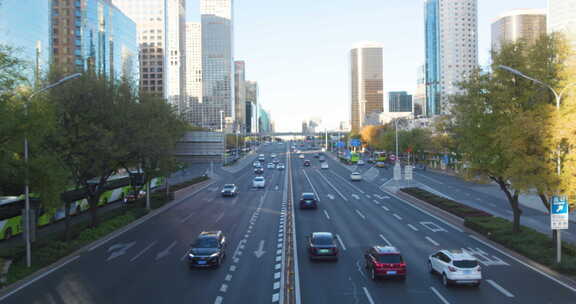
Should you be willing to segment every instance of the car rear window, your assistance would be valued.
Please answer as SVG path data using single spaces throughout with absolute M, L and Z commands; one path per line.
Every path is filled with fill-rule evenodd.
M 478 266 L 478 262 L 475 260 L 455 260 L 457 261 L 453 261 L 454 266 L 458 267 L 459 268 L 474 268 Z
M 310 200 L 314 199 L 314 195 L 310 194 L 303 194 L 302 197 L 302 199 L 309 200 Z
M 312 243 L 316 245 L 333 245 L 334 243 L 333 238 L 329 236 L 317 236 L 313 238 Z
M 403 261 L 401 255 L 397 254 L 385 254 L 381 255 L 378 255 L 376 258 L 379 263 L 384 263 L 391 264 L 402 263 Z
M 217 248 L 218 246 L 218 242 L 216 238 L 206 237 L 202 238 L 199 238 L 195 243 L 193 247 L 196 248 Z
M 257 177 L 256 176 L 255 181 L 262 181 L 265 179 L 262 177 Z

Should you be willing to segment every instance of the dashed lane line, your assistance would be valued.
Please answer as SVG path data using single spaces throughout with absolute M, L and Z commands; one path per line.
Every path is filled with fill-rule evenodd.
M 498 284 L 492 280 L 488 279 L 486 281 L 496 289 L 506 296 L 507 297 L 511 298 L 515 297 L 514 295 Z
M 370 294 L 367 288 L 365 287 L 363 287 L 363 292 L 364 290 L 365 295 L 368 300 L 370 304 L 375 304 L 375 303 Z
M 365 215 L 360 212 L 359 210 L 355 209 L 355 211 L 362 219 L 366 220 L 366 219 Z
M 431 287 L 430 288 L 435 295 L 445 304 L 450 304 L 450 302 L 449 302 L 435 289 L 437 288 Z
M 343 250 L 346 250 L 346 247 L 343 242 L 340 236 L 337 234 L 336 237 L 341 246 Z
M 431 238 L 427 236 L 425 238 L 431 243 L 436 246 L 439 246 L 439 243 L 438 243 L 434 240 Z
M 381 239 L 385 242 L 387 242 L 385 243 L 389 246 L 392 246 L 392 244 L 381 234 L 379 235 Z
M 324 213 L 326 218 L 328 219 L 326 220 L 330 220 L 330 217 L 326 210 L 323 210 Z
M 386 211 L 390 211 L 391 210 L 387 207 L 383 205 L 380 207 Z
M 130 262 L 132 262 L 142 255 L 143 254 L 158 242 L 155 241 L 153 242 L 146 247 L 140 252 L 137 255 L 130 259 Z M 184 257 L 186 256 L 185 254 Z
M 348 200 L 330 181 L 326 178 L 322 172 L 318 171 L 317 172 L 331 188 L 334 189 L 343 200 L 348 201 Z
M 316 189 L 309 178 L 306 172 L 307 171 L 302 170 L 302 172 L 303 172 L 306 179 L 312 188 L 313 192 L 314 192 L 316 197 L 319 200 L 317 201 L 321 201 L 319 194 L 318 196 L 318 191 L 316 191 Z
M 223 297 L 221 296 L 217 296 L 214 302 L 214 304 L 221 304 L 223 301 Z
M 410 224 L 408 224 L 408 227 L 415 231 L 419 231 L 418 228 L 417 228 L 414 226 Z
M 402 217 L 395 213 L 392 215 L 399 220 L 402 220 Z

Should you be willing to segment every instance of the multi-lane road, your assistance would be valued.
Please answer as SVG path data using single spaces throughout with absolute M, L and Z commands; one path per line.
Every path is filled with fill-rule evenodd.
M 296 201 L 302 192 L 314 192 L 320 199 L 318 210 L 294 210 L 296 257 L 294 277 L 299 285 L 294 289 L 297 303 L 576 303 L 576 289 L 514 258 L 459 228 L 400 199 L 382 187 L 382 178 L 390 178 L 391 171 L 381 170 L 377 179 L 354 182 L 349 181 L 350 170 L 327 156 L 330 169 L 321 169 L 317 159 L 307 152 L 305 157 L 313 162 L 311 167 L 303 167 L 303 160 L 286 152 L 288 146 L 275 144 L 262 147 L 258 153 L 264 153 L 269 162 L 271 153 L 276 153 L 280 162 L 290 163 L 286 170 L 265 169 L 266 187 L 262 190 L 251 189 L 253 174 L 250 160 L 243 162 L 247 167 L 234 173 L 216 168 L 217 179 L 176 204 L 168 210 L 119 235 L 77 255 L 67 263 L 0 297 L 1 303 L 276 303 L 285 298 L 284 289 L 286 282 L 282 273 L 286 271 L 285 228 L 286 204 L 292 196 Z M 445 288 L 438 277 L 427 272 L 426 261 L 428 255 L 439 248 L 465 248 L 480 260 L 485 282 L 478 288 L 461 287 Z M 409 267 L 406 281 L 371 281 L 363 267 L 363 253 L 370 245 L 394 245 L 401 251 Z M 200 231 L 222 230 L 227 238 L 227 256 L 222 266 L 216 269 L 189 269 L 186 262 L 186 251 Z M 305 236 L 316 231 L 333 232 L 338 238 L 340 257 L 337 262 L 311 262 L 306 253 Z M 221 198 L 220 188 L 227 183 L 236 183 L 241 190 L 237 197 Z M 292 178 L 292 192 L 288 192 L 288 178 Z

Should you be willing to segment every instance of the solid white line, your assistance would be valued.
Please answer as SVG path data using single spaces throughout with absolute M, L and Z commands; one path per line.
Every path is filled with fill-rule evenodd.
M 317 172 L 331 188 L 336 191 L 341 198 L 346 201 L 348 201 L 348 200 L 333 184 L 326 178 L 322 172 L 318 171 Z
M 365 192 L 356 186 L 352 184 L 342 177 L 337 174 L 336 174 L 332 172 L 331 172 L 333 175 L 338 177 L 344 181 L 346 183 L 357 190 L 358 191 L 363 194 L 365 194 Z
M 427 236 L 425 238 L 430 242 L 436 246 L 439 246 L 439 244 L 431 238 Z
M 326 210 L 323 210 L 324 213 L 328 221 L 329 219 L 330 221 L 330 216 L 328 214 Z
M 341 246 L 343 250 L 346 250 L 346 247 L 338 234 L 337 233 L 336 237 Z
M 445 304 L 449 304 L 451 303 L 447 301 L 434 287 L 430 287 L 430 288 L 437 297 Z
M 370 304 L 374 304 L 375 303 L 366 287 L 363 287 L 363 290 Z
M 412 230 L 417 231 L 419 230 L 414 226 L 410 224 L 408 224 L 408 225 Z
M 416 173 L 416 175 L 427 179 L 435 183 L 441 184 L 443 185 L 444 183 L 432 178 L 426 176 L 419 173 Z
M 298 252 L 296 246 L 293 246 L 292 251 L 294 262 L 294 274 L 295 300 L 294 298 L 295 304 L 301 304 L 300 280 L 299 273 Z M 295 220 L 294 191 L 291 191 L 292 208 L 292 230 L 293 244 L 298 244 L 297 240 Z M 281 288 L 280 291 L 279 299 L 283 304 L 284 298 L 284 288 Z M 281 285 L 285 287 L 284 276 L 282 276 L 281 281 Z M 282 270 L 286 271 L 284 264 L 286 260 L 284 256 Z M 291 157 L 291 153 L 288 151 L 288 162 L 290 162 Z M 294 175 L 290 174 L 290 178 L 293 183 L 293 176 Z M 290 169 L 292 169 L 292 165 L 290 163 Z
M 488 278 L 487 282 L 499 291 L 506 296 L 511 298 L 516 296 L 513 295 L 513 294 L 508 291 L 492 280 L 489 280 Z
M 303 173 L 311 187 L 312 187 L 313 191 L 314 192 L 316 197 L 319 202 L 321 201 L 320 197 L 317 191 L 316 190 L 316 189 L 309 178 L 305 170 L 302 170 Z
M 366 218 L 359 210 L 355 209 L 355 211 L 361 218 L 365 220 Z
M 399 220 L 402 220 L 402 217 L 397 214 L 394 213 L 393 216 Z
M 473 235 L 469 235 L 469 237 L 491 248 L 512 259 L 521 264 L 542 275 L 553 281 L 574 292 L 576 292 L 576 288 L 574 288 L 567 284 L 544 272 L 543 272 L 536 268 L 507 253 L 488 243 L 480 239 Z
M 392 245 L 382 234 L 378 235 L 380 236 L 380 238 L 386 242 L 388 246 L 392 246 Z
M 416 209 L 423 213 L 428 215 L 434 218 L 450 227 L 455 230 L 459 232 L 463 232 L 463 230 L 448 222 L 444 220 L 417 206 L 399 197 L 393 193 L 385 190 L 382 190 L 391 196 L 399 200 Z
M 156 241 L 153 242 L 146 247 L 139 253 L 131 259 L 130 258 L 130 262 L 132 262 L 142 255 L 144 253 L 149 249 L 155 244 L 156 244 Z
M 55 271 L 78 259 L 81 256 L 76 256 L 54 268 L 42 274 L 27 282 L 15 289 L 5 295 L 1 297 L 0 296 L 0 301 L 1 301 L 7 298 L 13 294 L 28 286 L 37 281 L 41 279 Z

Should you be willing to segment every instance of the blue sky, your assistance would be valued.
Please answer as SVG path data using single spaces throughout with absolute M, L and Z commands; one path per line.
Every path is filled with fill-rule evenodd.
M 258 81 L 260 88 L 260 100 L 265 109 L 269 110 L 278 130 L 300 130 L 302 120 L 312 117 L 322 117 L 328 128 L 335 128 L 338 122 L 349 119 L 348 51 L 356 43 L 362 41 L 376 41 L 384 44 L 384 92 L 404 90 L 414 93 L 418 66 L 424 63 L 423 0 L 293 0 L 287 1 L 235 0 L 235 60 L 246 60 L 246 79 Z M 490 24 L 493 18 L 510 9 L 523 8 L 546 8 L 546 0 L 478 0 L 479 12 L 479 64 L 488 64 L 488 52 L 490 45 Z M 199 0 L 187 0 L 187 20 L 199 21 Z

